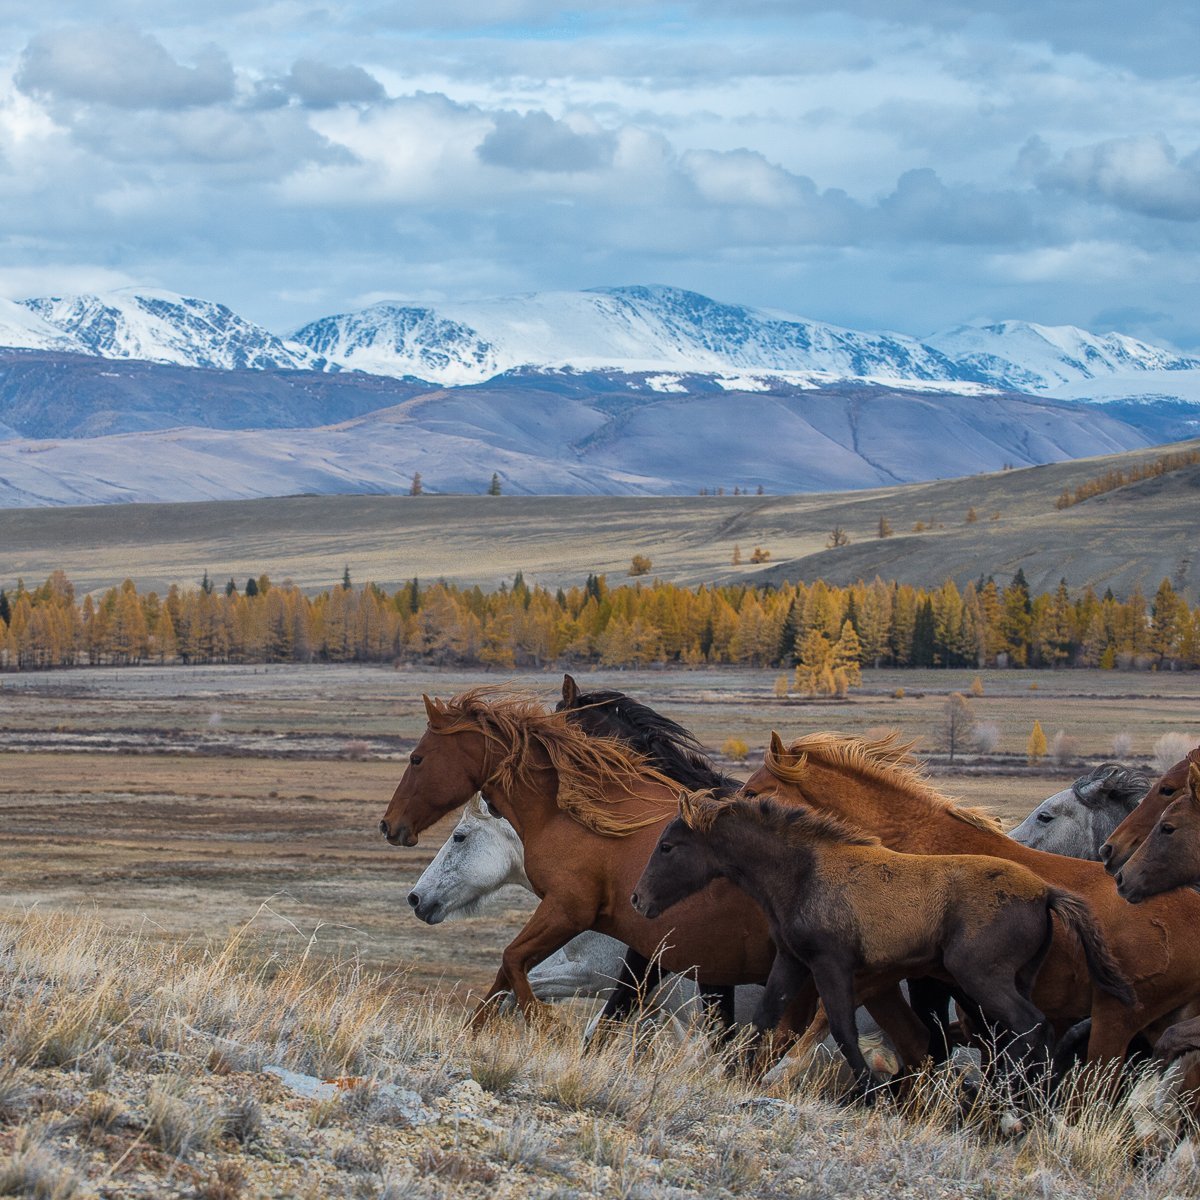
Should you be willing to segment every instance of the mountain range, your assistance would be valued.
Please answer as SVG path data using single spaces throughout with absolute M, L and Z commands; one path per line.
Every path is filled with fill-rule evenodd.
M 0 438 L 0 506 L 272 495 L 300 492 L 406 492 L 418 471 L 431 491 L 480 491 L 496 472 L 505 491 L 671 494 L 738 485 L 780 492 L 856 488 L 942 477 L 1130 449 L 1200 432 L 1200 360 L 1124 335 L 1014 321 L 968 324 L 921 339 L 893 333 L 866 333 L 779 312 L 723 303 L 681 289 L 638 286 L 426 306 L 389 301 L 311 322 L 280 337 L 212 301 L 145 289 L 0 302 Z

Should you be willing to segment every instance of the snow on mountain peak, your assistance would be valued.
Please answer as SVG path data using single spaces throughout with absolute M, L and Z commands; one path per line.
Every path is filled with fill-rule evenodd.
M 177 365 L 223 369 L 312 368 L 318 365 L 314 355 L 305 347 L 290 345 L 268 331 L 241 318 L 224 305 L 159 289 L 123 288 L 100 294 L 34 298 L 20 302 L 29 312 L 74 338 L 82 352 L 113 359 L 133 359 Z
M 1095 334 L 1073 326 L 1048 326 L 1016 320 L 965 324 L 930 337 L 926 341 L 963 366 L 971 367 L 997 384 L 1022 390 L 1042 392 L 1092 379 L 1133 372 L 1186 370 L 1200 366 L 1200 362 L 1120 333 Z

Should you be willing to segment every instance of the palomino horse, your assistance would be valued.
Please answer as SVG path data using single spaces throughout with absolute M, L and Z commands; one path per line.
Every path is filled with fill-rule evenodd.
M 763 1023 L 776 1024 L 786 999 L 811 978 L 816 984 L 834 1036 L 855 1073 L 857 1094 L 866 1096 L 873 1082 L 858 1045 L 855 1018 L 856 978 L 936 974 L 948 976 L 977 1004 L 988 1020 L 1011 1034 L 1017 1061 L 1048 1067 L 1051 1036 L 1044 1017 L 1029 996 L 1052 938 L 1052 912 L 1081 939 L 1096 985 L 1126 1005 L 1133 1003 L 1133 992 L 1114 963 L 1085 903 L 1014 863 L 977 855 L 914 855 L 895 853 L 825 813 L 770 800 L 716 800 L 683 794 L 678 817 L 664 829 L 630 902 L 651 920 L 719 878 L 731 879 L 766 911 L 777 953 L 763 1002 Z
M 1020 863 L 1052 884 L 1079 895 L 1090 905 L 1118 965 L 1135 986 L 1138 1005 L 1132 1010 L 1115 998 L 1093 989 L 1078 943 L 1058 933 L 1035 986 L 1034 1000 L 1060 1031 L 1090 1013 L 1093 1021 L 1088 1046 L 1088 1061 L 1121 1060 L 1133 1035 L 1145 1028 L 1152 1036 L 1166 1027 L 1177 1010 L 1200 996 L 1200 896 L 1186 891 L 1157 897 L 1136 908 L 1124 903 L 1099 864 L 1031 850 L 1004 836 L 986 815 L 957 806 L 934 790 L 917 771 L 907 745 L 900 744 L 895 734 L 873 741 L 830 734 L 809 735 L 786 747 L 774 733 L 763 765 L 744 785 L 746 794 L 768 792 L 824 810 L 877 837 L 890 849 L 919 854 L 984 854 Z
M 429 725 L 416 746 L 379 827 L 391 844 L 413 846 L 424 829 L 480 791 L 492 808 L 511 822 L 523 841 L 525 870 L 541 901 L 523 929 L 503 952 L 500 969 L 475 1018 L 484 1019 L 491 998 L 511 989 L 528 1019 L 539 1009 L 527 971 L 580 932 L 591 928 L 617 938 L 651 959 L 660 950 L 664 969 L 695 972 L 704 984 L 764 983 L 774 954 L 763 915 L 750 899 L 728 883 L 718 882 L 680 907 L 670 920 L 644 921 L 630 906 L 629 897 L 659 833 L 676 810 L 678 786 L 614 740 L 590 738 L 558 714 L 546 714 L 535 700 L 474 690 L 445 703 L 425 699 Z
M 1100 847 L 1146 795 L 1153 781 L 1144 771 L 1107 761 L 1077 779 L 1067 788 L 1049 797 L 1036 807 L 1019 825 L 1008 831 L 1008 836 L 1029 847 L 1051 853 L 1098 861 Z
M 1141 843 L 1158 820 L 1164 810 L 1187 786 L 1190 763 L 1200 765 L 1200 747 L 1197 747 L 1160 777 L 1139 805 L 1117 828 L 1100 849 L 1100 860 L 1110 874 L 1115 875 Z

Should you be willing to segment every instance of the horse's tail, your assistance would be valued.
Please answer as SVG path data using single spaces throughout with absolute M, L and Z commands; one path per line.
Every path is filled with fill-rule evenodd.
M 1058 915 L 1065 928 L 1073 932 L 1080 940 L 1091 976 L 1098 987 L 1131 1008 L 1136 1002 L 1135 991 L 1112 954 L 1089 906 L 1082 898 L 1070 892 L 1050 887 L 1047 903 L 1050 910 Z

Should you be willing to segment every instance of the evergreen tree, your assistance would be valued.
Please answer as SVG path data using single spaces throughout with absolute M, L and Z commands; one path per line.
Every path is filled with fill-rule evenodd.
M 787 667 L 794 666 L 798 661 L 797 647 L 796 643 L 799 630 L 797 607 L 797 600 L 794 596 L 789 605 L 781 630 L 775 660 L 779 665 Z
M 349 590 L 352 588 L 351 573 L 347 563 L 344 568 L 341 585 L 344 590 Z
M 488 495 L 497 496 L 502 494 L 501 482 L 498 473 L 493 472 L 487 493 Z
M 0 588 L 0 618 L 6 626 L 11 622 L 11 606 L 6 592 Z
M 927 597 L 918 605 L 914 629 L 910 662 L 914 667 L 932 667 L 935 662 L 935 645 L 936 621 L 931 598 Z
M 259 595 L 259 589 L 257 581 L 254 577 L 248 577 L 244 591 L 245 597 L 252 598 Z
M 214 587 L 206 568 L 200 586 L 201 591 L 206 595 L 212 595 Z
M 409 491 L 409 496 L 418 496 L 423 494 L 423 483 L 422 478 L 419 472 L 414 472 Z
M 228 598 L 234 596 L 237 592 L 237 586 L 235 580 L 231 577 L 227 582 L 225 589 L 225 594 Z

